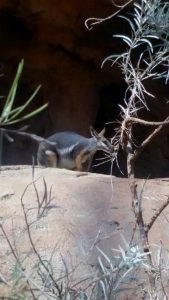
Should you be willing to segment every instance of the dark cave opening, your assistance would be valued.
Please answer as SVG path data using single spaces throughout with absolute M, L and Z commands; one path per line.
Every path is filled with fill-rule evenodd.
M 142 153 L 136 164 L 135 173 L 136 177 L 144 178 L 167 177 L 169 176 L 169 154 L 168 147 L 169 149 L 168 127 L 166 127 L 159 139 L 157 139 L 150 144 Z M 125 93 L 125 85 L 121 84 L 122 85 L 108 85 L 100 88 L 99 99 L 99 106 L 95 121 L 93 124 L 94 128 L 99 132 L 106 126 L 106 137 L 110 139 L 114 136 L 117 125 L 118 127 L 117 120 L 120 120 L 120 109 L 119 104 L 123 105 L 123 100 Z M 4 139 L 3 146 L 3 158 L 2 165 L 28 164 L 32 165 L 32 158 L 36 159 L 36 155 L 38 144 L 35 142 L 25 137 L 15 136 L 15 142 L 10 144 L 8 140 Z M 100 159 L 104 157 L 103 153 L 99 152 L 95 155 L 91 171 L 96 173 L 109 174 L 120 177 L 126 177 L 126 154 L 121 150 L 118 156 L 118 160 L 119 168 L 115 162 L 112 171 L 111 169 L 111 161 L 104 162 Z M 161 102 L 152 100 L 148 102 L 150 110 L 143 109 L 140 114 L 140 117 L 147 120 L 158 121 L 162 120 L 168 115 L 168 104 Z M 57 130 L 52 129 L 46 134 L 47 122 L 50 122 L 50 118 L 47 109 L 46 111 L 35 117 L 26 123 L 30 125 L 28 131 L 44 137 L 50 135 Z M 144 127 L 139 125 L 134 126 L 135 145 L 139 145 L 143 139 L 151 133 L 153 129 L 148 127 Z M 23 82 L 19 89 L 19 100 L 17 97 L 17 105 L 25 98 L 25 94 L 28 95 L 33 91 Z M 40 93 L 37 97 L 36 103 L 34 103 L 33 108 L 37 105 L 43 104 L 43 93 Z M 16 126 L 11 126 L 12 129 L 19 128 L 25 125 L 25 122 Z M 30 107 L 31 112 L 32 107 Z
M 125 84 L 115 86 L 111 85 L 105 86 L 100 89 L 100 103 L 95 122 L 95 127 L 98 132 L 102 130 L 106 126 L 106 132 L 105 136 L 110 139 L 114 136 L 116 127 L 117 128 L 118 125 L 117 121 L 121 120 L 120 119 L 120 109 L 119 105 L 123 103 L 123 100 L 125 92 Z M 110 161 L 103 163 L 104 160 L 100 159 L 104 157 L 104 154 L 99 152 L 95 155 L 92 171 L 98 173 L 108 174 L 112 174 L 116 176 L 126 176 L 126 161 L 124 153 L 120 151 L 118 159 L 119 168 L 115 162 L 112 171 L 111 168 L 111 163 Z
M 169 177 L 169 150 L 168 125 L 162 131 L 160 136 L 153 140 L 142 152 L 135 164 L 135 176 L 141 178 L 152 178 Z M 125 85 L 118 85 L 114 86 L 108 85 L 110 86 L 105 86 L 100 89 L 100 105 L 97 114 L 95 125 L 96 130 L 100 131 L 106 125 L 106 137 L 111 139 L 115 133 L 115 129 L 118 125 L 116 121 L 120 119 L 120 109 L 119 105 L 123 103 L 125 92 Z M 95 156 L 92 171 L 97 173 L 110 174 L 120 177 L 127 177 L 126 166 L 126 153 L 120 149 L 118 157 L 118 162 L 119 168 L 115 162 L 111 170 L 111 162 L 104 163 L 104 165 L 100 159 L 104 154 L 98 152 Z M 159 100 L 157 96 L 157 99 L 147 98 L 148 111 L 144 106 L 140 111 L 138 116 L 144 120 L 155 121 L 160 121 L 165 119 L 168 114 L 168 106 L 164 98 Z M 134 125 L 133 129 L 134 145 L 137 148 L 148 135 L 152 133 L 155 128 L 139 125 Z

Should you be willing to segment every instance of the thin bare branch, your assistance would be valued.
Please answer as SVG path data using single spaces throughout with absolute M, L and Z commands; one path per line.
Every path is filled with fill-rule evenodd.
M 116 12 L 109 16 L 105 18 L 94 18 L 96 17 L 88 18 L 85 22 L 85 26 L 88 30 L 92 30 L 94 26 L 102 23 L 114 17 L 120 13 L 118 12 L 120 12 L 127 6 L 131 3 L 133 2 L 133 0 L 129 0 L 129 1 L 124 4 L 125 5 L 119 6 L 121 8 L 116 11 Z
M 134 155 L 133 159 L 136 160 L 142 152 L 147 146 L 149 144 L 160 135 L 162 130 L 163 130 L 166 125 L 168 125 L 167 120 L 168 122 L 169 118 L 168 116 L 165 120 L 165 124 L 164 122 L 163 125 L 161 125 L 150 134 L 142 143 L 139 147 L 139 148 L 134 151 Z
M 168 195 L 167 199 L 161 206 L 155 214 L 154 212 L 154 214 L 150 221 L 146 226 L 147 227 L 147 231 L 149 232 L 154 223 L 163 211 L 169 204 L 169 197 Z
M 0 222 L 0 227 L 3 234 L 8 244 L 11 251 L 11 252 L 16 260 L 17 262 L 18 260 L 18 258 L 12 245 L 8 237 L 4 228 L 2 224 Z
M 23 199 L 25 194 L 28 187 L 29 186 L 27 186 L 24 191 L 21 197 L 21 204 L 24 215 L 26 225 L 27 229 L 28 236 L 33 250 L 37 257 L 39 261 L 46 271 L 48 272 L 48 269 L 42 259 L 39 253 L 36 248 L 31 235 L 30 227 L 28 221 L 26 212 L 24 202 L 23 204 Z M 49 273 L 49 276 L 53 282 L 53 283 L 56 288 L 58 292 L 58 295 L 61 299 L 61 292 L 60 288 L 57 283 L 52 274 Z

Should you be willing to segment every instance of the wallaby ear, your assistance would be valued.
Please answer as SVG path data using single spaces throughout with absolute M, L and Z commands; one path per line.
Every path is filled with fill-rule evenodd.
M 98 135 L 101 137 L 104 137 L 105 131 L 106 131 L 105 126 Z
M 91 125 L 90 128 L 90 133 L 92 137 L 98 137 L 99 135 L 96 131 Z

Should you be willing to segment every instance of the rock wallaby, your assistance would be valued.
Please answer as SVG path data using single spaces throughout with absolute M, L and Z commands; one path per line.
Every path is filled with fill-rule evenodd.
M 113 147 L 109 141 L 104 136 L 105 128 L 99 133 L 96 132 L 93 127 L 90 127 L 91 138 L 87 138 L 78 134 L 74 132 L 69 131 L 59 132 L 51 136 L 46 139 L 44 139 L 34 134 L 30 134 L 25 132 L 14 130 L 0 128 L 1 131 L 5 132 L 14 133 L 28 137 L 39 142 L 39 145 L 37 155 L 37 160 L 39 165 L 46 167 L 64 168 L 66 169 L 80 171 L 89 171 L 95 153 L 100 150 L 107 153 L 111 154 L 113 151 Z
M 91 126 L 90 128 L 91 138 L 87 138 L 76 133 L 67 131 L 63 132 L 56 133 L 40 143 L 37 155 L 38 163 L 43 166 L 48 166 L 53 167 L 64 168 L 72 170 L 83 171 L 89 171 L 93 158 L 94 154 L 99 150 L 104 151 L 102 152 L 112 153 L 113 149 L 112 145 L 110 143 L 104 136 L 105 128 L 98 134 Z M 48 142 L 54 143 L 50 145 Z

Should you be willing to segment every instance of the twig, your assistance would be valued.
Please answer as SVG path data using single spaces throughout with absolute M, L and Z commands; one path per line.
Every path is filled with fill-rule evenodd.
M 122 127 L 127 128 L 129 125 L 134 124 L 141 124 L 147 126 L 154 126 L 165 125 L 169 125 L 169 117 L 167 117 L 164 121 L 158 122 L 152 121 L 148 121 L 138 118 L 130 117 L 126 117 L 122 123 Z
M 166 292 L 165 289 L 163 282 L 162 274 L 162 270 L 160 262 L 162 254 L 162 243 L 160 240 L 160 245 L 161 243 L 160 248 L 160 255 L 159 260 L 159 264 L 158 268 L 159 266 L 160 280 L 162 289 L 166 300 L 168 300 L 168 297 Z
M 40 203 L 40 199 L 36 185 L 34 179 L 33 179 L 32 183 L 35 191 L 37 200 L 38 208 L 38 213 L 39 211 Z
M 27 217 L 26 210 L 25 212 L 25 207 L 23 202 L 23 198 L 27 189 L 28 186 L 27 186 L 24 191 L 21 197 L 21 204 L 24 215 L 26 225 L 27 229 L 28 236 L 33 250 L 37 257 L 38 257 L 39 261 L 47 272 L 49 271 L 45 264 L 44 263 L 41 257 L 36 248 L 32 239 L 31 232 L 30 233 L 30 228 Z M 59 298 L 61 299 L 62 295 L 61 296 L 61 291 L 57 283 L 52 275 L 52 274 L 49 273 L 49 276 L 54 284 L 54 285 L 56 288 L 57 289 Z
M 147 147 L 147 145 L 160 135 L 163 128 L 169 124 L 167 123 L 166 122 L 167 121 L 169 120 L 169 117 L 167 117 L 164 122 L 165 122 L 165 123 L 162 125 L 161 125 L 152 132 L 142 143 L 136 151 L 135 149 L 134 155 L 134 159 L 136 160 L 140 154 L 141 154 L 145 147 Z
M 42 201 L 39 200 L 39 195 L 38 198 L 38 206 L 39 204 L 38 209 L 38 218 L 41 218 L 44 214 L 47 209 L 49 209 L 51 201 L 55 198 L 53 197 L 52 196 L 52 184 L 49 191 L 49 195 L 48 192 L 47 185 L 45 180 L 43 176 L 44 191 L 44 194 L 42 198 Z
M 149 247 L 148 234 L 146 230 L 145 229 L 145 225 L 142 212 L 142 208 L 141 203 L 142 197 L 138 198 L 137 191 L 137 186 L 135 180 L 134 170 L 134 166 L 135 160 L 133 159 L 134 157 L 132 143 L 131 139 L 132 135 L 132 127 L 130 123 L 130 127 L 127 134 L 127 142 L 126 146 L 127 158 L 127 169 L 132 199 L 132 205 L 137 225 L 139 229 L 142 245 L 145 253 L 147 253 L 147 258 L 150 266 L 151 264 L 152 266 L 152 260 Z M 153 293 L 156 291 L 155 282 L 152 274 L 148 272 L 148 276 L 152 292 Z M 144 271 L 147 273 L 147 270 Z
M 120 9 L 116 11 L 116 12 L 109 16 L 105 18 L 94 18 L 96 17 L 88 18 L 85 22 L 85 26 L 89 31 L 92 30 L 95 25 L 100 24 L 114 17 L 120 12 L 128 5 L 134 0 L 129 0 L 128 2 L 121 6 L 120 5 Z M 89 24 L 87 23 L 92 22 Z
M 17 262 L 19 262 L 19 263 L 21 270 L 24 275 L 25 278 L 24 268 L 22 266 L 20 261 L 19 260 L 18 256 L 17 256 L 13 247 L 4 229 L 2 224 L 0 224 L 0 227 L 7 242 L 9 246 L 9 248 L 10 248 L 13 255 Z M 32 289 L 30 285 L 29 280 L 26 280 L 27 283 L 30 289 L 30 291 L 34 300 L 36 300 L 36 298 Z
M 43 295 L 47 298 L 45 299 L 51 300 L 55 299 L 54 298 L 50 296 L 45 292 L 36 284 L 34 280 L 28 279 L 26 280 L 30 281 L 30 283 L 38 289 L 41 293 Z M 37 300 L 37 298 L 34 299 Z
M 141 144 L 137 149 L 136 148 L 132 154 L 132 160 L 135 161 L 139 156 L 147 145 L 160 135 L 162 130 L 165 126 L 169 125 L 169 117 L 167 117 L 164 121 L 160 122 L 150 122 L 142 119 L 131 117 L 126 117 L 122 123 L 121 128 L 121 140 L 123 147 L 127 142 L 129 133 L 126 131 L 130 131 L 131 126 L 134 124 L 141 124 L 147 126 L 158 126 Z M 132 142 L 132 137 L 131 140 Z
M 59 242 L 57 242 L 54 247 L 50 256 L 49 261 L 48 259 L 48 263 L 51 267 L 51 271 L 53 275 L 53 273 L 52 264 L 51 263 L 54 253 L 56 249 L 56 247 L 58 243 Z M 47 282 L 49 277 L 49 274 L 50 270 L 49 270 L 46 277 L 44 284 L 43 288 L 44 287 L 45 288 Z
M 167 199 L 165 202 L 164 202 L 158 210 L 153 216 L 150 221 L 146 226 L 147 228 L 148 233 L 149 231 L 153 225 L 154 223 L 163 211 L 169 204 L 169 195 Z
M 17 262 L 18 260 L 18 258 L 12 245 L 8 237 L 2 224 L 0 222 L 0 226 L 1 230 L 2 231 L 5 238 L 8 244 L 10 249 L 11 249 L 11 252 L 16 260 Z

